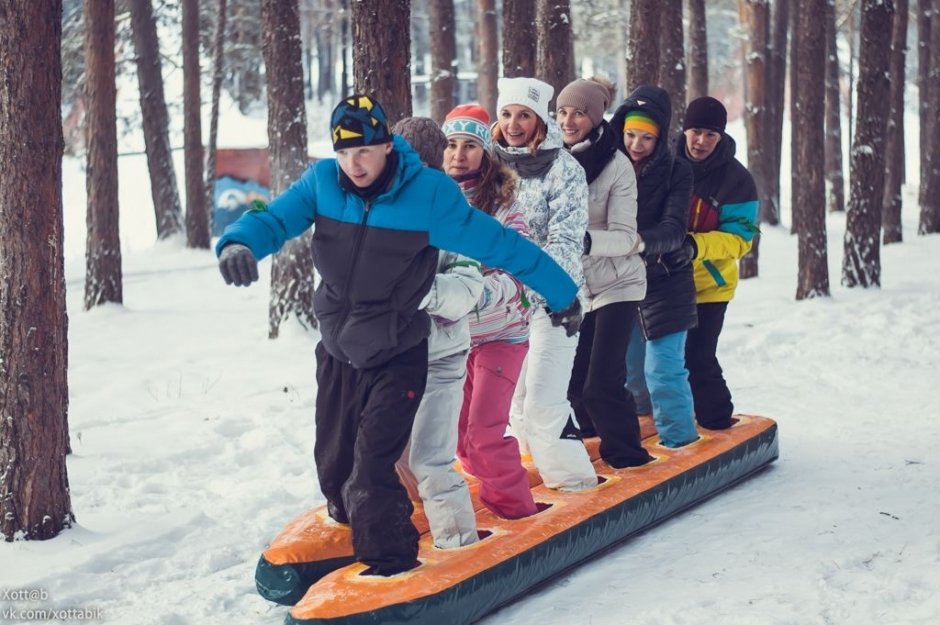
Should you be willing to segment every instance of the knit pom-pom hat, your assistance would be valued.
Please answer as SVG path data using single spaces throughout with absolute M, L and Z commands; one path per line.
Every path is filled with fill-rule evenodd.
M 480 105 L 476 103 L 458 105 L 451 111 L 447 115 L 441 129 L 448 139 L 458 137 L 469 139 L 477 142 L 488 151 L 491 146 L 490 119 L 486 110 Z

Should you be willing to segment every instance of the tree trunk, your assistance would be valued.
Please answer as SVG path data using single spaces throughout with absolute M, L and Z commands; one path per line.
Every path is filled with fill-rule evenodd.
M 478 78 L 477 83 L 478 101 L 487 110 L 491 119 L 495 119 L 497 96 L 497 84 L 499 68 L 499 57 L 498 24 L 495 0 L 477 0 L 479 32 L 477 33 L 478 51 L 477 70 Z
M 307 139 L 305 105 L 304 101 L 299 19 L 296 0 L 262 0 L 262 45 L 268 81 L 268 133 L 271 164 L 272 195 L 277 196 L 298 179 L 307 167 Z M 305 328 L 314 328 L 318 325 L 313 311 L 314 271 L 311 249 L 311 234 L 309 233 L 288 242 L 273 259 L 269 308 L 269 338 L 277 338 L 281 323 L 293 314 Z
M 217 19 L 214 42 L 212 84 L 210 123 L 210 127 L 208 143 L 208 153 L 206 167 L 206 202 L 212 216 L 215 202 L 214 193 L 216 177 L 217 138 L 218 132 L 219 106 L 223 76 L 224 47 L 227 0 L 217 0 Z M 212 231 L 210 219 L 210 233 Z
M 159 44 L 151 0 L 131 0 L 130 5 L 140 97 L 143 131 L 151 184 L 151 194 L 154 206 L 158 239 L 165 239 L 183 231 L 182 211 L 169 138 L 169 122 L 164 92 Z
M 927 157 L 923 165 L 924 177 L 921 181 L 921 206 L 918 229 L 918 234 L 940 233 L 940 179 L 940 122 L 935 118 L 940 108 L 940 0 L 933 0 L 930 27 L 928 90 L 928 109 L 931 119 L 927 132 L 924 153 Z
M 931 18 L 932 0 L 917 0 L 918 56 L 918 79 L 919 143 L 920 153 L 919 184 L 919 206 L 924 206 L 927 175 L 927 165 L 930 159 L 929 140 L 931 129 L 935 114 L 931 114 L 929 93 Z
M 767 214 L 777 215 L 779 224 L 780 214 L 780 178 L 782 154 L 782 136 L 787 60 L 787 40 L 790 23 L 789 14 L 790 0 L 775 0 L 772 8 L 770 41 L 765 84 L 765 103 L 766 107 L 765 124 L 767 141 L 764 152 L 765 164 L 765 179 L 766 187 L 765 196 L 770 205 L 766 210 Z
M 688 0 L 689 22 L 689 36 L 687 86 L 687 97 L 689 101 L 708 95 L 708 57 L 705 0 Z
M 799 219 L 803 211 L 799 210 L 795 203 L 795 192 L 801 183 L 797 173 L 796 158 L 799 147 L 797 143 L 798 134 L 795 121 L 799 104 L 797 100 L 797 92 L 796 85 L 799 73 L 796 42 L 799 37 L 797 33 L 799 16 L 802 5 L 801 0 L 794 0 L 794 11 L 790 11 L 790 28 L 792 41 L 789 54 L 789 105 L 791 125 L 791 164 L 790 168 L 791 174 L 791 234 L 798 234 L 800 230 Z
M 793 53 L 792 59 L 795 69 L 795 79 L 792 83 L 796 105 L 793 110 L 792 128 L 795 150 L 793 157 L 794 177 L 801 182 L 793 187 L 793 212 L 799 214 L 798 273 L 797 300 L 819 297 L 828 297 L 830 293 L 828 265 L 824 176 L 823 171 L 824 125 L 824 104 L 818 93 L 818 86 L 822 84 L 825 71 L 824 13 L 826 0 L 797 0 L 795 11 Z
M 854 0 L 847 6 L 847 16 L 846 23 L 847 31 L 845 38 L 847 44 L 849 60 L 848 67 L 848 90 L 849 96 L 845 101 L 845 115 L 848 121 L 848 130 L 847 134 L 850 139 L 854 136 L 854 130 L 853 126 L 855 119 L 854 108 L 855 104 L 851 95 L 856 92 L 855 82 L 856 78 L 855 68 L 856 54 L 855 38 L 856 30 L 856 11 L 859 0 Z
M 844 250 L 842 283 L 849 287 L 863 287 L 880 286 L 880 226 L 884 190 L 886 121 L 890 105 L 890 85 L 888 77 L 890 54 L 891 30 L 883 26 L 891 23 L 894 10 L 891 0 L 863 0 L 861 17 L 856 131 L 851 156 L 851 192 L 848 206 Z
M 186 207 L 187 246 L 191 248 L 209 249 L 210 238 L 208 212 L 205 202 L 205 187 L 203 173 L 203 148 L 201 130 L 200 68 L 199 54 L 198 0 L 182 0 L 183 101 L 184 109 L 184 164 Z
M 86 310 L 105 303 L 121 303 L 123 299 L 118 200 L 115 60 L 114 52 L 115 34 L 114 0 L 84 0 L 86 74 L 85 97 L 87 107 L 86 126 L 86 161 L 87 227 L 86 265 L 84 304 Z
M 826 52 L 825 105 L 826 123 L 825 160 L 828 206 L 829 212 L 843 212 L 845 208 L 845 200 L 841 122 L 841 108 L 840 67 L 836 37 L 835 8 L 835 0 L 827 0 L 825 22 Z
M 537 36 L 538 40 L 537 76 L 552 86 L 556 95 L 570 82 L 574 80 L 576 76 L 571 13 L 569 0 L 538 0 Z M 554 111 L 554 97 L 548 110 Z
M 62 0 L 8 0 L 0 13 L 10 12 L 0 20 L 0 107 L 0 163 L 4 163 L 0 181 L 0 351 L 0 533 L 7 542 L 15 539 L 40 540 L 52 538 L 74 523 L 66 465 L 68 388 L 67 383 L 67 323 L 63 252 L 62 157 L 64 146 L 61 115 L 61 56 Z
M 456 32 L 453 0 L 431 0 L 429 7 L 431 62 L 430 95 L 430 117 L 440 125 L 446 115 L 455 105 L 455 88 L 457 83 Z
M 771 204 L 766 193 L 766 165 L 765 151 L 768 146 L 766 132 L 767 124 L 766 113 L 765 76 L 768 55 L 770 6 L 767 0 L 739 0 L 739 22 L 747 29 L 747 41 L 745 47 L 745 121 L 747 136 L 748 168 L 754 178 L 758 193 L 760 208 L 758 223 L 769 223 L 775 226 L 779 221 L 779 217 L 770 213 Z M 749 253 L 742 258 L 739 264 L 741 280 L 758 276 L 759 236 L 755 240 Z
M 345 97 L 352 94 L 349 82 L 350 74 L 349 62 L 350 52 L 350 15 L 349 0 L 341 0 L 342 11 L 341 12 L 341 27 L 340 31 L 341 43 L 341 74 L 340 79 L 341 97 Z
M 630 34 L 626 53 L 627 75 L 627 89 L 628 93 L 641 84 L 658 84 L 659 66 L 660 47 L 659 42 L 660 26 L 660 0 L 633 0 L 631 9 L 630 28 Z M 673 102 L 673 107 L 679 104 Z
M 672 105 L 672 115 L 668 139 L 670 147 L 675 146 L 682 131 L 682 122 L 685 113 L 686 99 L 686 76 L 682 11 L 683 0 L 663 0 L 661 4 L 660 17 L 660 26 L 659 77 L 658 84 L 670 94 Z
M 538 40 L 534 16 L 536 15 L 536 0 L 503 0 L 503 76 L 508 77 L 532 77 L 536 75 L 537 57 L 537 46 Z
M 901 190 L 905 175 L 904 108 L 905 65 L 907 44 L 908 12 L 908 0 L 895 0 L 895 14 L 892 32 L 890 70 L 891 98 L 886 134 L 885 160 L 885 186 L 882 213 L 883 244 L 903 241 L 901 216 L 902 200 Z
M 353 31 L 353 69 L 356 91 L 373 95 L 379 100 L 386 112 L 390 126 L 399 120 L 412 115 L 412 105 L 410 71 L 410 0 L 363 0 L 352 3 L 350 21 Z
M 325 0 L 323 3 L 322 18 L 319 23 L 314 25 L 317 53 L 317 87 L 316 91 L 318 102 L 322 103 L 327 95 L 332 96 L 335 89 L 334 84 L 335 50 L 334 43 L 336 36 L 334 25 L 336 19 L 338 18 L 334 0 Z

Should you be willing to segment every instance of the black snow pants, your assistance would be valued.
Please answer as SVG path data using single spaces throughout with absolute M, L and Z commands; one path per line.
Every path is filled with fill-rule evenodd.
M 377 574 L 389 574 L 410 568 L 416 563 L 419 534 L 409 519 L 414 509 L 401 483 L 394 467 L 409 440 L 416 412 L 425 391 L 428 359 L 427 339 L 378 367 L 358 369 L 333 357 L 318 343 L 316 350 L 317 363 L 316 436 L 314 454 L 321 491 L 327 500 L 331 517 L 351 525 L 355 558 L 373 568 Z

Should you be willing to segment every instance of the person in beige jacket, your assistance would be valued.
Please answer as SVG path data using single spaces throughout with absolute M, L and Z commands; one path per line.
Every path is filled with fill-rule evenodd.
M 634 170 L 628 158 L 618 149 L 619 133 L 614 132 L 603 117 L 613 95 L 613 85 L 601 79 L 575 80 L 558 93 L 556 114 L 565 147 L 584 168 L 589 186 L 589 223 L 584 242 L 583 266 L 585 282 L 582 292 L 585 308 L 568 394 L 583 436 L 600 435 L 600 452 L 603 459 L 614 468 L 643 465 L 652 459 L 640 441 L 640 429 L 633 397 L 625 388 L 626 368 L 625 357 L 631 330 L 636 320 L 637 305 L 646 294 L 646 268 L 639 254 L 642 245 L 637 232 L 637 186 Z

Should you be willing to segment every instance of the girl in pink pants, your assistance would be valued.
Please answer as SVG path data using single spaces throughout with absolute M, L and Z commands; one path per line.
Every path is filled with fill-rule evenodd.
M 483 293 L 470 318 L 471 347 L 468 359 L 463 401 L 459 422 L 457 455 L 466 471 L 481 481 L 481 500 L 495 514 L 510 519 L 528 516 L 537 513 L 516 439 L 506 436 L 511 402 L 528 347 L 530 306 L 523 285 L 510 274 L 485 268 Z M 461 187 L 469 203 L 497 219 L 504 225 L 527 235 L 527 226 L 523 213 L 514 207 L 516 176 L 509 168 L 490 159 L 489 151 L 491 144 L 488 114 L 480 105 L 460 105 L 449 113 L 442 128 L 449 141 L 444 158 L 444 169 Z

